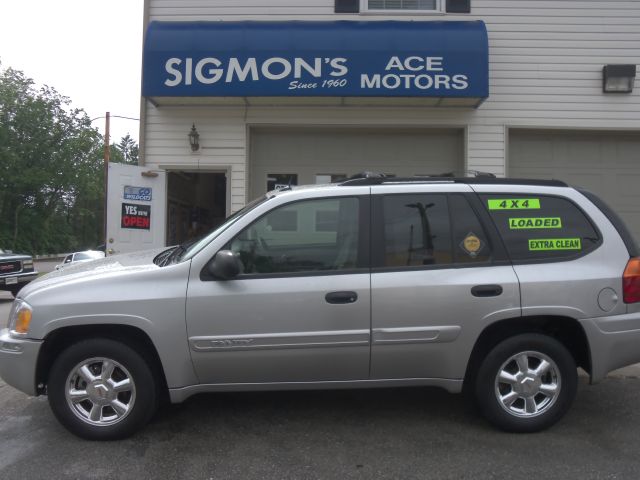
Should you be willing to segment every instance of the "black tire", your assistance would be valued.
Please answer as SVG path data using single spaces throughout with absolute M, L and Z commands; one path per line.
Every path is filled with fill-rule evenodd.
M 551 337 L 541 334 L 520 334 L 502 341 L 493 348 L 484 359 L 477 373 L 474 390 L 475 398 L 482 413 L 489 422 L 501 429 L 510 432 L 524 433 L 541 431 L 551 426 L 563 417 L 570 407 L 576 394 L 577 386 L 577 368 L 573 357 L 563 344 Z M 542 359 L 551 365 L 543 375 L 534 375 L 532 371 L 542 364 Z M 522 373 L 524 369 L 520 368 L 516 356 L 523 364 L 526 360 L 531 375 Z M 498 381 L 498 374 L 504 370 L 507 381 Z M 546 393 L 552 390 L 556 384 L 556 393 Z M 517 354 L 528 352 L 524 357 Z M 511 405 L 508 398 L 515 399 Z M 501 402 L 498 395 L 506 400 Z M 513 374 L 513 378 L 506 375 Z M 520 379 L 514 382 L 514 378 Z
M 107 338 L 94 338 L 81 341 L 68 347 L 56 358 L 49 374 L 47 389 L 50 407 L 62 425 L 77 436 L 90 440 L 112 440 L 126 438 L 145 426 L 157 410 L 159 399 L 159 383 L 149 362 L 139 353 L 127 344 Z M 101 378 L 87 384 L 77 367 L 85 362 L 90 364 L 89 368 L 96 377 L 101 377 L 106 365 L 104 359 L 109 360 L 116 366 L 109 377 L 113 383 L 108 383 Z M 72 385 L 78 390 L 92 392 L 92 398 L 76 403 L 67 400 L 67 390 Z M 111 387 L 116 380 L 122 381 L 128 377 L 132 380 L 133 388 L 128 391 L 118 393 Z M 109 402 L 110 398 L 128 406 L 126 413 L 119 413 L 108 404 L 102 405 L 93 402 Z M 102 418 L 93 423 L 90 418 L 83 418 L 83 412 L 89 412 L 94 405 Z M 103 414 L 105 419 L 120 416 L 111 422 L 102 419 Z

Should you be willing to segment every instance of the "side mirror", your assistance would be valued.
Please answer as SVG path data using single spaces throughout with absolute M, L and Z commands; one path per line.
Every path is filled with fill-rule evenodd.
M 223 280 L 228 280 L 234 278 L 240 274 L 241 270 L 241 263 L 236 254 L 229 250 L 222 250 L 217 253 L 212 261 L 208 265 L 208 272 L 215 278 Z

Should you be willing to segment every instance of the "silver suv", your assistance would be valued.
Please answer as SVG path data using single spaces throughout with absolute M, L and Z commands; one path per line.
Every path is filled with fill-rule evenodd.
M 345 388 L 428 385 L 472 393 L 487 420 L 506 431 L 533 432 L 549 427 L 563 416 L 575 397 L 579 366 L 597 383 L 611 370 L 640 361 L 640 253 L 622 222 L 596 197 L 560 182 L 480 178 L 392 178 L 369 176 L 327 186 L 285 188 L 253 201 L 202 240 L 189 246 L 116 256 L 55 271 L 24 287 L 13 305 L 8 326 L 0 336 L 0 374 L 7 383 L 31 395 L 47 394 L 54 414 L 71 432 L 88 439 L 125 438 L 148 423 L 164 395 L 178 403 L 199 392 Z

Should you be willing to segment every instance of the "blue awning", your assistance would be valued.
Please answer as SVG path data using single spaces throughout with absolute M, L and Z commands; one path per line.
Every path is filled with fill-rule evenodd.
M 485 24 L 480 21 L 365 21 L 309 22 L 303 21 L 247 22 L 151 22 L 145 35 L 142 95 L 149 98 L 174 97 L 425 97 L 448 99 L 471 99 L 470 105 L 476 105 L 489 96 L 488 79 L 488 42 Z

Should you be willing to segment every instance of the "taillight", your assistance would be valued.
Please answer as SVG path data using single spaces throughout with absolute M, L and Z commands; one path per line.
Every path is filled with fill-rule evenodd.
M 623 298 L 625 303 L 635 303 L 640 302 L 640 257 L 631 258 L 628 262 L 623 275 Z

